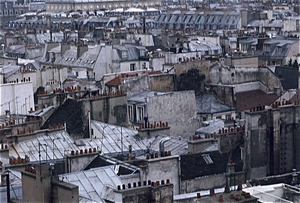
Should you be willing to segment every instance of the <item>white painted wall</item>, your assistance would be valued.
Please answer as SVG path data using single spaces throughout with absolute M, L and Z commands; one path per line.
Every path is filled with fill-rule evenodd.
M 27 110 L 27 114 L 31 107 L 34 111 L 33 89 L 32 82 L 25 82 L 21 83 L 14 83 L 0 84 L 0 115 L 5 115 L 5 110 L 9 110 L 10 108 L 11 114 L 26 114 Z

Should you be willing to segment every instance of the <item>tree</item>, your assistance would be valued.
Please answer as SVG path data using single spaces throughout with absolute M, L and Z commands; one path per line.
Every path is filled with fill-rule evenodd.
M 177 81 L 177 89 L 178 91 L 189 90 L 195 90 L 196 95 L 200 93 L 201 89 L 201 84 L 203 84 L 206 76 L 197 69 L 193 68 L 183 73 L 178 76 Z

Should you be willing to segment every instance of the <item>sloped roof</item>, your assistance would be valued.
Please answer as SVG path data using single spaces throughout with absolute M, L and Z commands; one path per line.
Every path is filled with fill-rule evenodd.
M 279 67 L 275 67 L 275 74 L 279 79 L 281 83 L 284 90 L 295 89 L 299 88 L 298 87 L 298 80 L 299 72 L 298 68 Z
M 222 104 L 218 101 L 217 100 L 215 96 L 209 93 L 196 97 L 196 101 L 197 113 L 202 114 L 212 114 L 220 112 L 230 111 L 232 110 L 229 106 Z
M 81 171 L 73 173 L 65 174 L 59 176 L 64 177 L 63 181 L 79 186 L 79 194 L 80 196 L 94 200 L 98 202 L 105 202 L 104 200 L 114 201 L 115 196 L 113 190 L 117 189 L 117 185 L 122 185 L 122 181 L 115 173 L 111 166 L 107 166 L 109 167 L 104 167 L 91 169 L 86 171 Z
M 109 81 L 104 84 L 107 86 L 118 86 L 122 84 L 122 76 L 118 76 Z
M 261 106 L 266 105 L 268 106 L 272 104 L 278 97 L 276 94 L 267 94 L 260 90 L 253 90 L 255 91 L 242 92 L 236 93 L 236 105 L 237 111 L 249 110 L 250 108 L 255 107 L 261 105 Z
M 182 155 L 181 158 L 181 162 L 182 180 L 186 180 L 193 179 L 197 177 L 225 173 L 226 171 L 228 160 L 227 154 L 222 154 L 218 151 L 211 151 L 213 152 L 209 152 L 194 154 L 190 154 Z M 204 158 L 202 158 L 206 155 L 208 155 L 211 159 L 213 163 L 207 164 Z

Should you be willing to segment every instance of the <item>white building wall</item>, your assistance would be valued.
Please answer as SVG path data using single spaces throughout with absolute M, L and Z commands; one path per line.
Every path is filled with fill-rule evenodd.
M 102 47 L 98 57 L 95 63 L 94 68 L 95 80 L 100 80 L 104 74 L 111 73 L 112 63 L 113 55 L 114 50 L 113 50 L 111 45 L 107 45 Z
M 8 78 L 7 81 L 8 83 L 13 82 L 21 82 L 23 79 L 23 82 L 25 77 L 25 82 L 32 82 L 33 88 L 33 92 L 36 92 L 37 88 L 41 85 L 40 82 L 39 78 L 38 80 L 40 74 L 39 71 L 35 71 L 37 72 L 17 72 Z
M 33 89 L 32 82 L 26 82 L 24 83 L 14 83 L 0 84 L 0 115 L 5 115 L 5 110 L 9 110 L 10 109 L 11 114 L 27 114 L 31 107 L 34 111 L 34 106 Z
M 61 84 L 68 76 L 67 69 L 65 66 L 64 68 L 57 69 L 59 68 L 47 69 L 45 70 L 40 72 L 40 83 L 43 87 L 44 86 L 48 83 L 49 83 L 53 82 L 53 78 L 55 83 L 59 83 L 60 80 Z

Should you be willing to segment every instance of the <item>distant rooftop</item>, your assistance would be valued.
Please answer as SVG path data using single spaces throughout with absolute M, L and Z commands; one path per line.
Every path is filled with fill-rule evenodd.
M 197 96 L 196 99 L 197 113 L 200 114 L 212 114 L 222 112 L 231 111 L 232 109 L 228 106 L 220 103 L 213 94 L 207 93 L 200 96 Z

